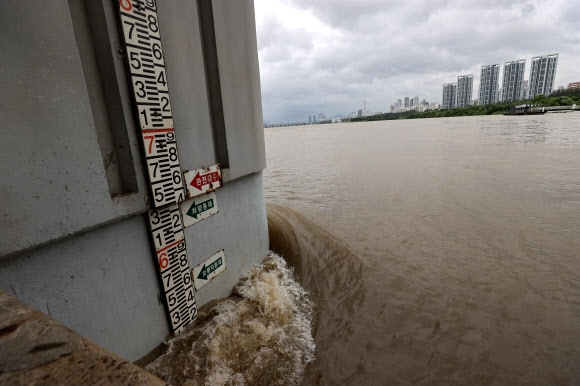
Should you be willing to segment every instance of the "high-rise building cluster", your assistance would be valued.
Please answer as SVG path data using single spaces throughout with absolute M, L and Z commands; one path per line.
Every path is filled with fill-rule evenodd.
M 472 104 L 473 86 L 473 73 L 468 75 L 460 75 L 457 79 L 457 83 L 449 83 L 443 84 L 442 103 L 440 108 L 449 109 L 457 107 L 465 107 Z
M 473 104 L 486 105 L 501 102 L 508 102 L 532 98 L 538 95 L 549 95 L 554 88 L 554 83 L 559 53 L 533 57 L 531 61 L 531 66 L 528 80 L 524 80 L 526 60 L 522 59 L 504 62 L 503 71 L 503 80 L 500 88 L 500 64 L 482 65 L 480 75 L 479 98 L 472 101 L 473 89 L 473 74 L 458 76 L 456 83 L 443 83 L 441 108 L 446 109 L 457 107 L 463 107 Z
M 309 114 L 308 121 L 310 123 L 317 123 L 317 122 L 325 120 L 326 118 L 324 113 L 319 113 L 317 114 L 313 114 L 311 117 Z
M 439 108 L 439 103 L 436 103 L 437 107 L 434 108 L 435 104 L 427 102 L 425 99 L 419 100 L 419 96 L 413 97 L 405 97 L 402 99 L 398 99 L 395 103 L 390 106 L 390 113 L 396 113 L 408 111 L 425 111 L 431 109 Z

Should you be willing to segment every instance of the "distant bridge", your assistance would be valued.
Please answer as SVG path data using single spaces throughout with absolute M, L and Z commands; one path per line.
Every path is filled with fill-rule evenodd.
M 580 105 L 575 104 L 571 106 L 557 106 L 543 107 L 544 111 L 547 112 L 557 112 L 576 111 L 580 111 Z
M 547 107 L 536 105 L 525 104 L 521 105 L 510 107 L 508 115 L 523 115 L 534 114 L 557 113 L 561 113 L 575 111 L 580 111 L 580 106 L 575 104 L 570 106 L 547 106 Z
M 301 126 L 318 124 L 318 123 L 298 122 L 294 123 L 284 123 L 268 124 L 264 125 L 265 128 L 282 127 L 297 126 Z
M 285 123 L 265 124 L 263 128 L 287 127 L 294 126 L 299 126 L 314 125 L 325 124 L 336 123 L 345 122 L 349 122 L 352 120 L 349 118 L 342 118 L 341 117 L 340 122 L 335 122 L 335 119 L 328 119 L 322 120 L 315 122 L 303 122 L 289 123 Z
M 576 111 L 580 110 L 580 106 L 575 104 L 574 105 L 568 106 L 549 106 L 545 107 L 541 106 L 535 106 L 530 108 L 529 110 L 533 112 L 559 112 Z

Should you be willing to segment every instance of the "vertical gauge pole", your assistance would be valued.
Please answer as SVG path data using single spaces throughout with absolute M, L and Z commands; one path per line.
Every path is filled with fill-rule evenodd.
M 130 78 L 147 167 L 153 209 L 148 212 L 152 240 L 154 245 L 160 277 L 164 288 L 166 304 L 173 330 L 178 333 L 197 316 L 197 309 L 189 266 L 183 230 L 183 218 L 178 204 L 184 200 L 184 191 L 169 94 L 166 69 L 162 47 L 156 4 L 155 0 L 118 0 L 120 21 L 124 39 L 127 67 Z

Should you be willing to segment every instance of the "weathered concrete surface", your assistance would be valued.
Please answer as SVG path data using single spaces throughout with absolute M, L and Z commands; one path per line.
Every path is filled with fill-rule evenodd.
M 132 385 L 165 385 L 164 382 L 140 368 L 107 351 L 75 333 L 46 315 L 17 301 L 5 292 L 0 289 L 0 385 L 27 385 L 31 384 L 54 385 L 109 385 L 113 384 Z
M 2 140 L 0 146 L 0 287 L 21 301 L 49 315 L 81 335 L 131 361 L 152 350 L 170 331 L 165 307 L 159 297 L 161 290 L 147 222 L 145 199 L 150 195 L 141 151 L 142 141 L 127 75 L 127 58 L 115 48 L 123 41 L 119 32 L 118 1 L 102 0 L 55 1 L 42 8 L 36 0 L 4 0 L 0 11 L 0 48 L 9 53 L 0 63 L 0 104 Z M 216 192 L 220 213 L 185 230 L 190 269 L 221 249 L 225 249 L 227 269 L 196 294 L 199 307 L 213 298 L 227 296 L 241 272 L 264 258 L 269 248 L 262 176 L 265 160 L 253 2 L 214 1 L 211 28 L 217 40 L 206 53 L 199 5 L 206 2 L 175 0 L 159 2 L 159 19 L 178 148 L 183 172 L 219 162 L 220 148 L 228 150 L 228 164 L 224 169 L 224 186 Z M 218 95 L 225 127 L 217 131 L 207 95 Z M 215 53 L 215 66 L 204 67 L 206 54 Z M 215 90 L 207 78 L 219 78 Z
M 131 361 L 140 357 L 157 345 L 170 332 L 164 305 L 157 300 L 160 288 L 149 241 L 145 215 L 139 215 L 72 238 L 59 241 L 38 249 L 18 254 L 11 258 L 0 261 L 0 287 L 21 301 L 47 314 L 93 342 Z
M 216 190 L 219 212 L 203 221 L 185 229 L 185 235 L 190 265 L 193 268 L 218 251 L 224 249 L 227 268 L 215 278 L 201 288 L 195 295 L 199 306 L 204 304 L 213 299 L 226 297 L 230 294 L 232 289 L 239 279 L 241 273 L 260 263 L 267 256 L 269 243 L 262 173 L 256 173 L 228 182 L 223 188 Z
M 223 110 L 229 160 L 229 172 L 224 174 L 224 180 L 233 179 L 252 173 L 262 171 L 266 166 L 266 162 L 259 67 L 256 32 L 253 1 L 212 0 L 217 54 Z
M 179 150 L 180 163 L 182 170 L 186 171 L 216 164 L 212 126 L 208 102 L 207 89 L 197 6 L 197 2 L 185 0 L 157 1 L 160 28 L 162 32 L 161 36 L 164 54 L 166 61 L 168 87 L 170 91 L 171 105 Z
M 141 171 L 135 176 L 140 194 L 111 195 L 106 171 L 109 155 L 101 153 L 99 142 L 105 139 L 100 136 L 95 122 L 92 109 L 99 107 L 91 103 L 91 85 L 96 82 L 88 82 L 83 69 L 84 56 L 80 55 L 73 25 L 84 26 L 83 21 L 72 18 L 68 1 L 55 1 L 40 9 L 37 1 L 6 0 L 2 2 L 0 17 L 0 49 L 11 54 L 3 55 L 0 70 L 2 90 L 0 94 L 2 140 L 0 144 L 0 223 L 0 258 L 123 218 L 145 210 L 144 197 L 147 193 L 136 134 L 131 113 L 130 98 L 126 96 L 127 127 L 124 132 L 130 139 L 130 149 L 125 149 L 133 155 L 134 169 Z M 96 116 L 106 115 L 107 111 L 95 110 Z M 93 74 L 86 65 L 87 75 Z M 96 71 L 96 64 L 90 68 Z
M 146 354 L 170 333 L 164 304 L 158 301 L 158 295 L 161 291 L 149 242 L 145 214 L 111 224 L 93 231 L 0 261 L 0 287 L 27 304 L 51 316 L 83 336 L 127 359 L 133 361 Z M 220 212 L 199 223 L 185 229 L 190 267 L 194 267 L 221 249 L 225 249 L 227 269 L 195 294 L 199 307 L 212 299 L 228 296 L 239 277 L 239 273 L 260 262 L 267 254 L 269 242 L 261 172 L 229 182 L 225 187 L 216 191 Z

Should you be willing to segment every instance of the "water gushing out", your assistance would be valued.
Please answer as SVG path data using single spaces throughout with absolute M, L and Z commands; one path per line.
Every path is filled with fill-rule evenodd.
M 307 364 L 314 360 L 314 344 L 311 329 L 314 307 L 306 292 L 293 278 L 293 271 L 286 266 L 286 262 L 278 255 L 271 253 L 262 263 L 242 276 L 230 297 L 210 302 L 200 310 L 198 319 L 187 331 L 166 341 L 163 354 L 145 368 L 171 384 L 204 385 L 282 384 L 287 385 L 300 384 Z

